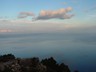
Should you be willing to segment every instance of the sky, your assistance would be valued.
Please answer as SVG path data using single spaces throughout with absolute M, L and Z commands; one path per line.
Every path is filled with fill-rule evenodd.
M 0 32 L 52 32 L 63 31 L 76 28 L 78 29 L 87 28 L 93 28 L 95 26 L 96 20 L 96 0 L 0 0 Z

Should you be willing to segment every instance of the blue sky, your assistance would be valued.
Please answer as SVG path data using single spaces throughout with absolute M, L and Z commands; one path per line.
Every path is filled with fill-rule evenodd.
M 66 26 L 68 28 L 72 27 L 83 26 L 83 24 L 86 28 L 87 24 L 89 26 L 95 25 L 96 19 L 96 0 L 0 0 L 0 28 L 1 30 L 12 29 L 12 30 L 15 29 L 15 30 L 17 29 L 24 30 L 21 28 L 26 28 L 28 30 L 33 31 L 30 26 L 34 27 L 35 27 L 35 32 L 36 31 L 39 31 L 37 30 L 36 29 L 41 28 L 41 32 L 43 27 L 45 30 L 46 28 L 47 27 L 48 27 L 47 30 L 51 28 L 52 28 L 53 31 L 57 30 L 61 30 L 59 29 L 57 24 L 61 23 L 60 24 L 59 27 L 64 27 L 64 30 Z M 46 25 L 43 24 L 46 23 Z M 60 13 L 61 11 L 61 15 Z M 13 25 L 14 23 L 14 27 Z M 30 22 L 30 25 L 29 24 Z

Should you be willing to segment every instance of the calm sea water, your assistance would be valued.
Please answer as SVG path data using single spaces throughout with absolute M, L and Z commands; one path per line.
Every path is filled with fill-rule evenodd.
M 27 58 L 30 57 L 40 57 L 41 59 L 44 58 L 53 56 L 58 62 L 63 62 L 69 66 L 72 71 L 76 69 L 80 71 L 81 72 L 96 72 L 96 33 L 24 33 L 20 34 L 16 33 L 1 33 L 0 36 L 0 52 L 1 56 L 3 54 L 11 53 L 13 54 L 17 57 Z

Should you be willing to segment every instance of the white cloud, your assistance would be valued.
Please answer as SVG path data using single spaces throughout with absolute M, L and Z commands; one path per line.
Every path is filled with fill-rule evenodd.
M 18 18 L 25 18 L 29 16 L 33 17 L 34 15 L 35 17 L 35 14 L 31 12 L 20 12 Z
M 10 32 L 14 32 L 10 29 L 0 29 L 0 33 Z
M 75 15 L 71 14 L 68 13 L 74 9 L 72 7 L 68 7 L 66 8 L 61 8 L 57 10 L 41 10 L 39 14 L 38 16 L 37 14 L 37 18 L 33 12 L 20 12 L 18 18 L 25 18 L 29 17 L 29 16 L 33 18 L 32 20 L 43 20 L 56 19 L 69 19 Z
M 63 8 L 62 8 L 58 10 L 41 10 L 39 14 L 39 16 L 36 16 L 38 17 L 34 19 L 36 20 L 42 20 L 55 19 L 68 19 L 74 16 L 73 14 L 69 14 L 67 13 L 73 10 L 72 7 L 69 7 L 65 9 Z
M 71 28 L 73 26 L 68 25 L 64 23 L 58 22 L 58 23 L 50 21 L 48 20 L 51 19 L 68 19 L 74 16 L 73 15 L 73 14 L 68 13 L 73 10 L 72 7 L 69 7 L 65 9 L 63 8 L 56 10 L 47 10 L 49 11 L 45 10 L 40 11 L 39 15 L 36 17 L 35 18 L 35 14 L 32 12 L 20 12 L 18 18 L 16 19 L 5 18 L 1 17 L 0 20 L 0 28 L 1 28 L 0 32 L 10 32 L 15 31 L 13 32 L 18 31 L 24 31 L 22 30 L 26 31 L 30 31 L 37 32 L 35 31 L 39 32 L 38 31 L 44 32 L 43 31 L 45 32 L 48 31 L 52 32 L 50 31 L 57 31 Z M 34 18 L 34 20 L 37 20 L 35 21 L 34 21 L 26 19 L 28 16 L 29 18 L 29 16 Z M 42 21 L 43 20 L 47 20 L 46 21 Z M 40 21 L 38 20 L 42 20 Z

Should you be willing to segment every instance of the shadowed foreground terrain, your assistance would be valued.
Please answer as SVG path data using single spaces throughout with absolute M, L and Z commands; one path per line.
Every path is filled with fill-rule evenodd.
M 33 57 L 35 58 L 25 58 L 23 59 L 19 58 L 15 58 L 15 56 L 11 54 L 6 54 L 8 55 L 4 55 L 0 56 L 0 72 L 71 72 L 68 66 L 63 63 L 59 64 L 57 64 L 57 63 L 54 59 L 53 57 L 47 58 L 49 59 L 44 59 L 40 61 L 39 58 Z M 79 71 L 74 71 L 77 72 Z
M 70 70 L 67 65 L 63 64 L 65 63 L 57 64 L 57 63 L 54 59 L 53 57 L 47 58 L 49 59 L 44 59 L 40 61 L 39 58 L 33 57 L 35 58 L 25 58 L 23 59 L 19 58 L 15 58 L 15 56 L 11 54 L 6 54 L 8 55 L 4 55 L 0 56 L 0 72 L 70 72 Z

